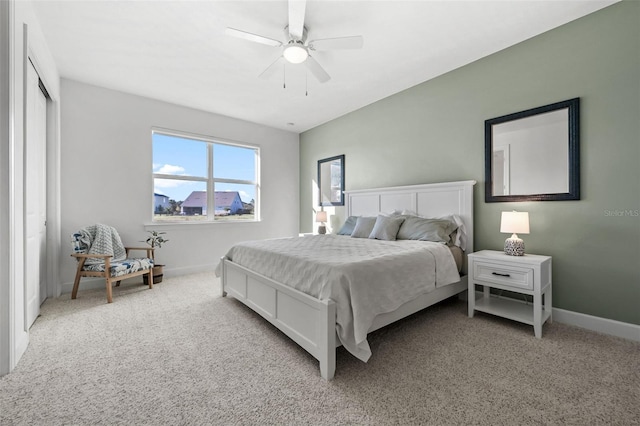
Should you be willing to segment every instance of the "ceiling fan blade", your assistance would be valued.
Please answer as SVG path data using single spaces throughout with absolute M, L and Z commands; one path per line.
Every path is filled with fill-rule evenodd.
M 329 38 L 325 39 L 313 40 L 308 43 L 310 49 L 318 51 L 330 50 L 347 49 L 358 49 L 362 48 L 363 44 L 363 36 L 346 36 L 348 37 Z
M 227 27 L 225 31 L 226 34 L 251 41 L 275 47 L 280 47 L 283 43 L 280 41 L 251 33 L 233 28 Z
M 296 40 L 300 40 L 303 38 L 304 30 L 304 22 L 306 6 L 306 0 L 289 0 L 288 5 L 289 22 L 288 27 L 289 33 L 292 38 Z
M 316 78 L 320 83 L 324 83 L 330 80 L 331 78 L 329 75 L 315 59 L 309 56 L 305 62 L 306 65 L 309 70 Z
M 279 56 L 276 60 L 269 65 L 258 77 L 264 79 L 268 79 L 278 71 L 279 67 L 278 65 L 281 63 L 282 57 L 283 56 Z

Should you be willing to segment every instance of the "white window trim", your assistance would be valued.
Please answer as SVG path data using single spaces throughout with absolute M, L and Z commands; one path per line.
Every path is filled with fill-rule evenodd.
M 153 220 L 154 201 L 152 196 L 151 221 L 145 225 L 145 230 L 149 230 L 156 226 L 165 229 L 172 227 L 195 226 L 203 226 L 223 224 L 231 224 L 238 225 L 256 223 L 261 221 L 260 208 L 261 203 L 260 198 L 261 189 L 260 180 L 260 146 L 228 139 L 182 131 L 178 131 L 159 127 L 151 127 L 151 141 L 153 150 L 153 134 L 158 134 L 207 143 L 207 169 L 208 177 L 160 174 L 152 173 L 152 183 L 156 178 L 161 179 L 184 180 L 206 182 L 207 186 L 207 219 L 203 221 L 182 221 L 178 220 L 162 222 Z M 215 182 L 223 183 L 254 185 L 256 189 L 253 220 L 243 220 L 233 221 L 215 219 Z M 256 179 L 252 181 L 236 179 L 214 178 L 213 152 L 213 144 L 225 145 L 256 150 L 254 167 Z

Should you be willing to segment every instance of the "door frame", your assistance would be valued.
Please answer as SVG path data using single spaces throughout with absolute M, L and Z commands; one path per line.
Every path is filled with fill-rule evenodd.
M 60 122 L 59 81 L 46 81 L 57 78 L 55 64 L 39 68 L 37 55 L 29 50 L 28 23 L 16 23 L 16 0 L 0 1 L 0 163 L 0 203 L 7 213 L 0 216 L 0 376 L 12 372 L 29 344 L 29 331 L 25 328 L 24 267 L 24 213 L 22 209 L 24 197 L 22 193 L 24 181 L 23 139 L 24 123 L 24 82 L 25 66 L 30 55 L 46 87 L 55 89 L 54 93 L 49 89 L 51 100 L 47 106 L 47 151 L 46 155 L 47 169 L 47 297 L 58 297 L 61 291 L 59 269 L 61 246 L 60 191 Z M 47 54 L 46 46 L 38 46 L 43 52 Z M 50 59 L 46 64 L 52 64 Z
M 61 293 L 61 288 L 59 276 L 59 263 L 61 242 L 60 233 L 60 179 L 59 170 L 60 158 L 59 135 L 59 103 L 52 93 L 48 88 L 51 87 L 46 80 L 46 76 L 39 64 L 36 53 L 29 47 L 26 53 L 27 66 L 29 59 L 48 93 L 46 111 L 46 152 L 45 156 L 46 168 L 46 241 L 46 265 L 45 269 L 46 279 L 46 298 L 58 297 Z M 24 172 L 26 177 L 26 156 Z M 24 124 L 26 130 L 26 119 Z M 29 266 L 25 264 L 25 269 Z
M 12 188 L 13 174 L 13 153 L 15 114 L 14 38 L 14 30 L 15 14 L 13 1 L 0 1 L 0 131 L 0 204 L 7 207 L 7 214 L 0 216 L 0 248 L 0 375 L 10 372 L 15 365 L 15 340 L 12 332 L 14 323 L 14 298 L 13 285 L 15 273 L 15 265 L 12 258 L 14 240 L 12 231 L 15 217 L 14 192 Z

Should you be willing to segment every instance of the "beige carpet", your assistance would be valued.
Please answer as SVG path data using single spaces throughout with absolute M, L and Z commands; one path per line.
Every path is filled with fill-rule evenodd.
M 125 424 L 347 424 L 520 425 L 524 424 L 621 425 L 640 424 L 640 344 L 598 334 L 556 323 L 544 326 L 542 340 L 534 339 L 532 327 L 482 314 L 469 320 L 464 302 L 447 301 L 370 335 L 373 358 L 364 364 L 339 348 L 335 380 L 327 382 L 320 378 L 317 361 L 252 311 L 233 299 L 218 297 L 218 284 L 211 273 L 166 279 L 152 290 L 138 284 L 125 284 L 114 291 L 114 304 L 105 304 L 105 291 L 81 291 L 75 302 L 67 295 L 46 302 L 31 332 L 31 344 L 14 372 L 0 379 L 0 425 Z

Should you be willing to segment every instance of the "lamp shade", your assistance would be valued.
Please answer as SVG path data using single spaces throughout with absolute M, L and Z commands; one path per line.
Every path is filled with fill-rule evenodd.
M 316 212 L 316 222 L 327 222 L 327 212 L 325 211 L 320 211 Z
M 293 64 L 299 64 L 305 61 L 309 55 L 307 49 L 303 46 L 296 43 L 292 43 L 285 47 L 283 54 L 284 58 L 289 62 Z
M 528 212 L 519 212 L 513 211 L 511 212 L 502 212 L 500 232 L 503 233 L 525 234 L 529 234 L 530 230 L 529 223 L 529 217 Z

